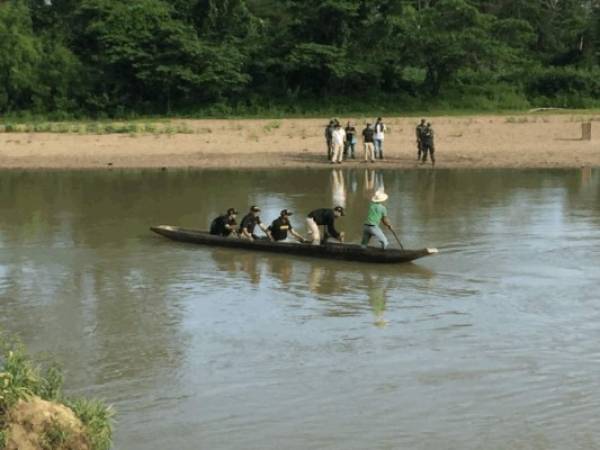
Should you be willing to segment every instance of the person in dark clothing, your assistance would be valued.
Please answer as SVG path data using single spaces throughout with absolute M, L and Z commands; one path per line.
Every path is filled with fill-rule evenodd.
M 357 141 L 357 130 L 352 122 L 348 122 L 345 130 L 346 134 L 346 138 L 344 152 L 344 157 L 349 158 L 355 159 L 355 149 Z
M 418 151 L 418 155 L 417 160 L 421 160 L 422 155 L 423 151 L 423 138 L 426 127 L 426 120 L 422 119 L 420 123 L 416 128 L 416 135 Z
M 364 162 L 370 161 L 374 163 L 374 134 L 375 132 L 370 123 L 366 123 L 365 129 L 363 129 L 362 133 L 364 145 Z
M 249 213 L 242 219 L 238 233 L 239 233 L 240 237 L 252 240 L 260 238 L 254 234 L 255 227 L 258 225 L 261 230 L 270 238 L 267 228 L 261 221 L 259 215 L 261 209 L 256 206 L 252 206 Z
M 277 241 L 282 241 L 286 240 L 288 236 L 288 232 L 293 236 L 300 242 L 304 242 L 306 240 L 294 230 L 289 220 L 289 216 L 293 214 L 290 210 L 285 209 L 281 211 L 279 218 L 273 221 L 271 225 L 269 226 L 268 231 L 272 240 Z
M 227 237 L 234 233 L 235 233 L 235 228 L 237 224 L 236 219 L 238 212 L 233 208 L 229 208 L 226 214 L 217 217 L 211 222 L 210 231 L 210 235 L 215 235 Z
M 307 219 L 307 224 L 309 231 L 312 235 L 312 243 L 317 245 L 321 243 L 325 243 L 328 237 L 330 236 L 341 241 L 344 240 L 344 232 L 338 232 L 335 228 L 335 219 L 345 215 L 343 207 L 337 206 L 332 209 L 316 209 L 309 213 Z M 324 226 L 326 230 L 321 241 L 321 234 L 319 228 L 320 226 Z
M 421 163 L 425 163 L 427 160 L 428 151 L 431 158 L 432 166 L 436 165 L 435 164 L 435 159 L 434 132 L 431 123 L 427 123 L 427 125 L 423 133 L 423 151 Z
M 332 119 L 329 123 L 325 128 L 324 134 L 326 142 L 327 150 L 327 157 L 329 161 L 331 160 L 333 149 L 332 137 L 334 128 L 335 128 L 336 120 Z

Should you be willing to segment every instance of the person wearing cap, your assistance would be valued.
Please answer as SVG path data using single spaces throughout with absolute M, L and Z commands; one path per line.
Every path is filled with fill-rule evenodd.
M 346 139 L 346 135 L 345 131 L 341 126 L 339 122 L 336 122 L 332 134 L 332 151 L 331 164 L 337 163 L 340 164 L 342 163 L 343 157 L 344 144 Z
M 362 132 L 364 147 L 364 163 L 370 160 L 373 164 L 374 160 L 374 130 L 372 127 L 370 122 L 367 122 L 365 128 Z
M 237 224 L 236 219 L 238 212 L 233 208 L 229 208 L 226 214 L 221 215 L 214 219 L 211 223 L 210 230 L 210 234 L 220 236 L 227 237 L 234 233 L 235 233 L 235 228 Z
M 309 234 L 312 234 L 312 243 L 318 245 L 325 242 L 329 236 L 330 236 L 343 242 L 344 238 L 344 232 L 338 232 L 335 227 L 335 220 L 340 217 L 345 215 L 344 208 L 340 206 L 337 206 L 332 209 L 329 208 L 317 209 L 310 212 L 307 217 L 307 225 L 309 230 Z M 322 242 L 321 239 L 320 226 L 324 226 L 326 229 Z
M 385 132 L 387 130 L 385 125 L 381 117 L 378 117 L 374 127 L 375 133 L 374 137 L 375 157 L 379 159 L 383 159 L 383 147 Z
M 382 249 L 388 248 L 388 240 L 379 225 L 382 223 L 391 231 L 392 227 L 387 217 L 387 210 L 383 203 L 388 199 L 388 195 L 380 188 L 373 196 L 370 203 L 366 220 L 364 224 L 361 246 L 366 248 L 371 238 L 374 237 L 379 241 Z
M 270 238 L 267 227 L 261 222 L 259 215 L 260 211 L 261 211 L 259 207 L 253 205 L 250 209 L 249 213 L 242 219 L 238 232 L 240 237 L 248 239 L 252 241 L 260 238 L 254 234 L 255 227 L 258 225 L 261 230 Z
M 286 240 L 288 236 L 288 232 L 300 242 L 304 242 L 306 240 L 294 230 L 290 222 L 289 217 L 294 214 L 287 209 L 283 209 L 280 213 L 280 216 L 272 222 L 268 229 L 271 239 L 275 241 L 282 241 Z
M 418 155 L 417 160 L 420 160 L 423 152 L 424 145 L 423 140 L 424 134 L 426 127 L 426 119 L 422 119 L 419 125 L 417 125 L 416 130 L 416 137 L 417 141 Z

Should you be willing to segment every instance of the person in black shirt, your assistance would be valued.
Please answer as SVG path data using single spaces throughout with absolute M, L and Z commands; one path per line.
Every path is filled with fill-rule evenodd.
M 269 236 L 268 231 L 266 227 L 261 221 L 259 215 L 260 209 L 256 206 L 252 206 L 249 213 L 242 219 L 239 230 L 240 237 L 252 240 L 259 238 L 254 234 L 254 230 L 257 225 L 263 232 Z
M 375 132 L 370 123 L 366 123 L 366 128 L 362 131 L 364 146 L 364 162 L 370 161 L 374 163 L 374 134 Z
M 310 233 L 312 233 L 312 242 L 317 245 L 321 243 L 325 243 L 328 237 L 330 236 L 343 242 L 344 237 L 344 233 L 336 230 L 334 225 L 335 219 L 345 215 L 343 207 L 337 206 L 332 209 L 317 209 L 309 213 L 307 220 L 307 225 Z M 319 227 L 323 225 L 326 229 L 322 241 Z
M 355 150 L 357 139 L 356 140 L 357 131 L 353 123 L 348 121 L 347 125 L 345 129 L 346 134 L 346 138 L 344 152 L 344 157 L 349 158 L 355 159 Z
M 289 215 L 290 217 L 293 213 L 285 209 L 280 212 L 280 217 L 273 221 L 271 225 L 268 229 L 271 239 L 275 241 L 284 241 L 288 237 L 288 232 L 298 240 L 298 241 L 303 242 L 305 241 L 303 237 L 294 230 L 289 220 Z
M 236 217 L 238 213 L 234 208 L 229 208 L 226 214 L 217 217 L 211 222 L 210 231 L 210 235 L 215 235 L 227 237 L 233 233 L 235 233 L 236 221 Z

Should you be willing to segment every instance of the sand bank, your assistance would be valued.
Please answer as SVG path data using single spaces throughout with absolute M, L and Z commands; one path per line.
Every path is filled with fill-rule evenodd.
M 183 123 L 193 132 L 189 134 L 116 134 L 0 133 L 0 168 L 48 169 L 139 168 L 303 168 L 325 168 L 330 166 L 325 158 L 323 131 L 326 119 L 283 119 L 279 120 L 176 120 L 177 125 Z M 600 116 L 559 114 L 553 115 L 528 114 L 515 116 L 483 116 L 435 117 L 431 119 L 436 135 L 437 168 L 566 168 L 587 166 L 600 167 Z M 371 166 L 391 168 L 419 168 L 416 159 L 415 130 L 417 118 L 384 118 L 389 130 L 386 135 L 384 151 L 386 159 Z M 592 140 L 581 140 L 581 122 L 592 119 Z M 362 148 L 359 144 L 359 160 L 344 162 L 343 168 L 361 166 Z M 357 128 L 362 129 L 365 117 L 341 117 L 343 124 L 348 118 L 357 122 Z

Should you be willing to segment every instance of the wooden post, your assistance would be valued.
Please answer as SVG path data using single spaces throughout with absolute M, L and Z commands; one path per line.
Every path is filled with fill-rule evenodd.
M 590 141 L 591 139 L 591 122 L 581 123 L 582 131 L 582 135 L 581 139 Z

